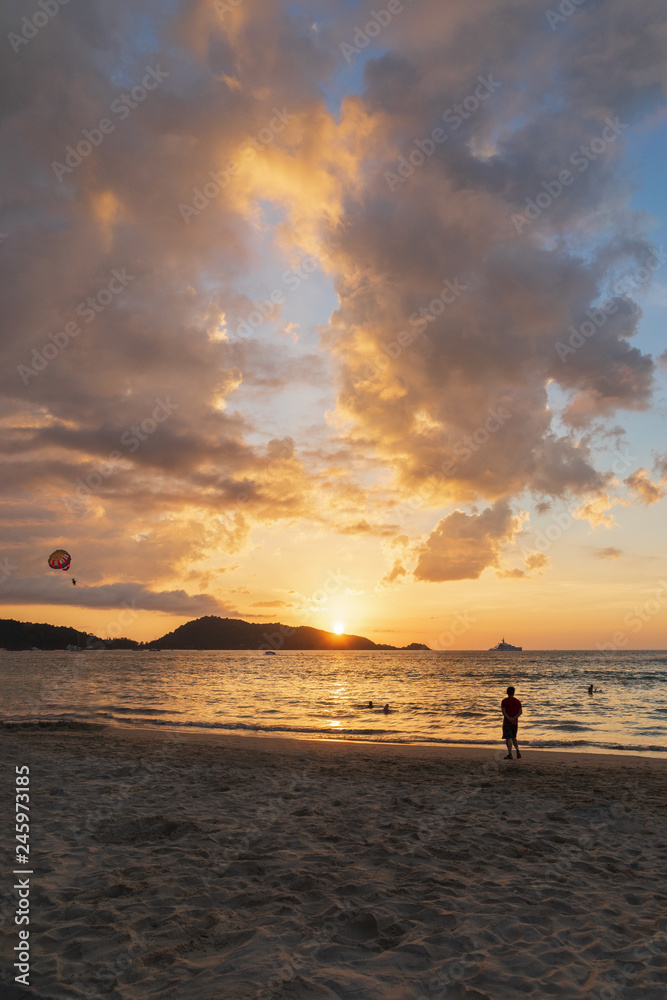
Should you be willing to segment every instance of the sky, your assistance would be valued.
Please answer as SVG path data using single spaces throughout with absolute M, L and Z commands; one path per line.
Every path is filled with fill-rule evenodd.
M 664 649 L 667 612 L 665 396 L 667 280 L 666 112 L 667 10 L 662 0 L 589 0 L 544 4 L 532 0 L 216 1 L 91 0 L 85 4 L 6 2 L 2 11 L 0 278 L 2 285 L 0 392 L 0 611 L 1 617 L 68 625 L 99 635 L 151 640 L 202 614 L 341 630 L 399 646 L 414 641 L 439 649 L 489 648 L 502 637 L 525 648 Z M 58 547 L 72 553 L 71 574 L 49 568 L 46 558 Z

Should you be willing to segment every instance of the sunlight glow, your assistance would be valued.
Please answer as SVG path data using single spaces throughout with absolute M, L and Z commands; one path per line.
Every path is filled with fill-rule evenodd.
M 345 626 L 344 623 L 339 622 L 335 622 L 332 627 L 332 631 L 337 635 L 343 634 Z

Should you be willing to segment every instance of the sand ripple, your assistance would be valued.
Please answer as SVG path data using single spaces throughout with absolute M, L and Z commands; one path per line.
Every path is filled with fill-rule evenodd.
M 495 752 L 341 746 L 238 739 L 141 738 L 140 734 L 7 731 L 1 735 L 5 760 L 30 764 L 35 805 L 33 841 L 38 848 L 32 898 L 33 1000 L 72 1000 L 95 997 L 123 1000 L 502 1000 L 533 998 L 663 1000 L 667 969 L 666 896 L 659 878 L 665 862 L 665 768 L 662 762 L 526 754 L 521 763 L 498 761 Z M 11 895 L 4 894 L 1 912 L 3 953 L 7 958 L 16 942 Z

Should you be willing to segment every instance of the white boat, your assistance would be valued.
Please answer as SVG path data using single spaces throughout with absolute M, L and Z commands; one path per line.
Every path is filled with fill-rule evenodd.
M 489 651 L 522 651 L 522 647 L 517 646 L 507 643 L 503 637 L 502 639 L 496 646 L 489 648 Z

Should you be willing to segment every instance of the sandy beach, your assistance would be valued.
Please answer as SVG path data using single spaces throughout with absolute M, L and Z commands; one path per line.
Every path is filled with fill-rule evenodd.
M 111 1000 L 221 1000 L 427 1000 L 514 1000 L 517 996 L 641 1000 L 662 1000 L 667 972 L 667 891 L 663 882 L 667 849 L 665 762 L 651 758 L 526 751 L 521 761 L 503 761 L 504 749 L 417 747 L 145 732 L 100 727 L 83 729 L 5 728 L 0 733 L 5 770 L 4 795 L 12 802 L 14 766 L 29 765 L 31 815 L 30 988 L 9 985 L 7 1000 L 105 997 Z M 14 962 L 16 892 L 7 873 L 0 898 L 3 966 Z M 13 831 L 6 820 L 3 847 L 5 873 L 13 870 Z

